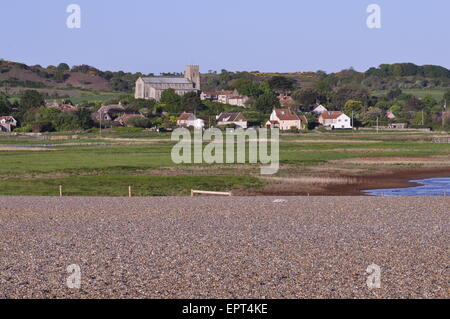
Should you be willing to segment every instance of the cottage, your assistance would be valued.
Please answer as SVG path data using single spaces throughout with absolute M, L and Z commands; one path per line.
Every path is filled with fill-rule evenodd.
M 274 109 L 270 117 L 270 120 L 266 123 L 266 127 L 271 128 L 278 128 L 281 130 L 287 130 L 296 129 L 301 130 L 307 127 L 308 122 L 306 118 L 302 115 L 300 116 L 298 115 L 290 109 Z
M 287 106 L 291 105 L 293 101 L 292 97 L 286 94 L 282 94 L 278 96 L 279 101 L 281 106 Z
M 248 123 L 246 119 L 243 115 L 242 113 L 238 112 L 234 113 L 221 113 L 220 115 L 216 116 L 218 126 L 230 125 L 234 125 L 238 128 L 246 128 L 248 127 Z
M 248 102 L 248 97 L 244 96 L 233 96 L 229 98 L 228 99 L 227 104 L 229 104 L 234 106 L 245 107 L 246 105 L 247 100 Z
M 245 107 L 245 103 L 250 99 L 246 96 L 239 95 L 238 91 L 237 90 L 231 91 L 233 90 L 223 90 L 221 91 L 208 91 L 202 92 L 200 96 L 202 101 L 203 100 L 207 100 L 224 104 L 228 104 L 236 106 Z
M 328 111 L 327 108 L 326 108 L 322 105 L 315 105 L 317 106 L 313 109 L 312 113 L 318 116 L 319 116 L 324 112 Z
M 11 116 L 1 116 L 0 119 L 0 131 L 3 132 L 11 132 L 12 130 L 12 126 L 17 126 L 17 121 Z
M 221 91 L 208 91 L 202 92 L 200 96 L 202 101 L 203 100 L 207 100 L 215 102 L 225 103 L 229 96 L 230 97 L 238 94 L 236 90 L 235 91 L 229 90 L 223 90 Z
M 196 129 L 203 129 L 205 125 L 204 120 L 198 118 L 192 113 L 188 113 L 184 112 L 186 113 L 181 114 L 177 120 L 177 125 L 180 127 L 192 127 Z
M 351 119 L 348 116 L 341 112 L 337 111 L 324 111 L 319 117 L 319 123 L 326 127 L 328 127 L 332 129 L 351 129 L 352 127 Z
M 388 129 L 406 129 L 408 126 L 408 124 L 406 123 L 392 123 L 388 125 Z
M 386 113 L 386 117 L 391 120 L 397 119 L 396 118 L 396 117 L 393 112 L 389 111 L 387 112 Z
M 46 103 L 46 107 L 51 108 L 57 109 L 63 112 L 72 112 L 77 110 L 78 109 L 74 106 L 70 104 L 61 103 L 63 104 L 61 104 L 57 102 L 48 102 L 50 103 Z
M 121 103 L 117 104 L 111 105 L 103 105 L 97 112 L 93 114 L 93 118 L 98 121 L 99 120 L 106 121 L 110 121 L 114 120 L 116 114 L 125 112 L 125 110 Z
M 120 124 L 121 126 L 125 126 L 127 125 L 127 121 L 132 118 L 137 117 L 146 118 L 143 115 L 139 114 L 123 114 L 115 119 L 114 122 L 116 122 Z
M 184 77 L 141 77 L 136 81 L 135 96 L 136 99 L 154 99 L 158 101 L 161 99 L 161 95 L 164 90 L 173 89 L 179 95 L 183 95 L 190 92 L 195 92 L 199 91 L 201 86 L 200 75 L 200 70 L 198 65 L 190 65 L 185 67 Z

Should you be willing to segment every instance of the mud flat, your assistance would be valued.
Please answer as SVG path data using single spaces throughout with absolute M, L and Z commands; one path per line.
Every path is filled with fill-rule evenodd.
M 361 197 L 243 197 L 221 198 L 201 197 L 197 198 L 175 197 L 153 198 L 86 198 L 0 197 L 0 298 L 272 298 L 450 298 L 449 269 L 449 243 L 450 197 L 375 198 Z M 367 267 L 373 263 L 381 267 L 381 289 L 367 288 Z M 81 267 L 81 289 L 69 289 L 65 283 L 70 275 L 65 269 L 74 263 Z

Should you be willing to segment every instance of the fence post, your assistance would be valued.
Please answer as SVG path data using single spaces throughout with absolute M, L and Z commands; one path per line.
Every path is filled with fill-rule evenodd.
M 60 185 L 59 188 L 60 193 L 60 197 L 63 197 L 62 189 L 62 185 Z
M 131 190 L 131 186 L 129 186 L 129 196 L 131 199 L 132 195 Z

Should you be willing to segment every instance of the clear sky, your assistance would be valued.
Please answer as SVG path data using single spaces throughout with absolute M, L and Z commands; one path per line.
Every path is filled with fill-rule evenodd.
M 351 67 L 361 71 L 381 63 L 410 62 L 418 64 L 436 64 L 450 68 L 450 26 L 448 20 L 450 12 L 450 0 L 413 1 L 409 0 L 272 0 L 105 0 L 1 0 L 0 5 L 0 58 L 45 66 L 65 62 L 71 65 L 88 64 L 103 70 L 153 73 L 182 71 L 185 64 L 200 64 L 202 72 L 225 69 L 233 71 L 240 70 L 268 72 L 323 71 L 332 72 Z M 66 25 L 68 14 L 65 9 L 72 2 L 81 6 L 81 29 L 69 29 Z M 366 11 L 368 5 L 374 3 L 381 6 L 381 29 L 369 29 L 365 23 L 369 15 Z

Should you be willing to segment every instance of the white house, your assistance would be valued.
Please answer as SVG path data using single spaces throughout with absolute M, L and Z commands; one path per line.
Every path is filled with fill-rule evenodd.
M 180 116 L 177 120 L 177 125 L 181 127 L 192 127 L 196 129 L 202 129 L 205 125 L 204 120 L 198 118 L 192 113 L 184 113 L 180 115 Z
M 238 112 L 234 113 L 222 113 L 216 117 L 217 121 L 217 125 L 221 126 L 224 125 L 235 125 L 237 129 L 238 128 L 246 128 L 248 127 L 248 123 L 246 119 L 243 115 L 242 113 Z
M 224 104 L 228 104 L 236 106 L 244 107 L 249 98 L 246 96 L 239 95 L 238 91 L 235 89 L 234 91 L 232 90 L 212 91 L 208 91 L 202 92 L 200 96 L 202 101 L 203 100 L 207 100 Z
M 324 112 L 329 111 L 322 105 L 318 105 L 313 109 L 312 113 L 318 116 L 320 115 Z
M 350 117 L 349 117 L 343 113 L 338 111 L 326 111 L 321 114 L 318 119 L 319 123 L 326 127 L 328 127 L 332 129 L 352 129 L 352 125 Z
M 11 126 L 17 126 L 17 121 L 11 116 L 1 116 L 0 119 L 0 132 L 11 132 L 12 130 Z
M 270 117 L 270 120 L 266 123 L 266 127 L 273 128 L 278 128 L 281 130 L 299 129 L 300 130 L 304 129 L 308 123 L 307 119 L 303 116 L 299 116 L 290 109 L 274 109 Z

